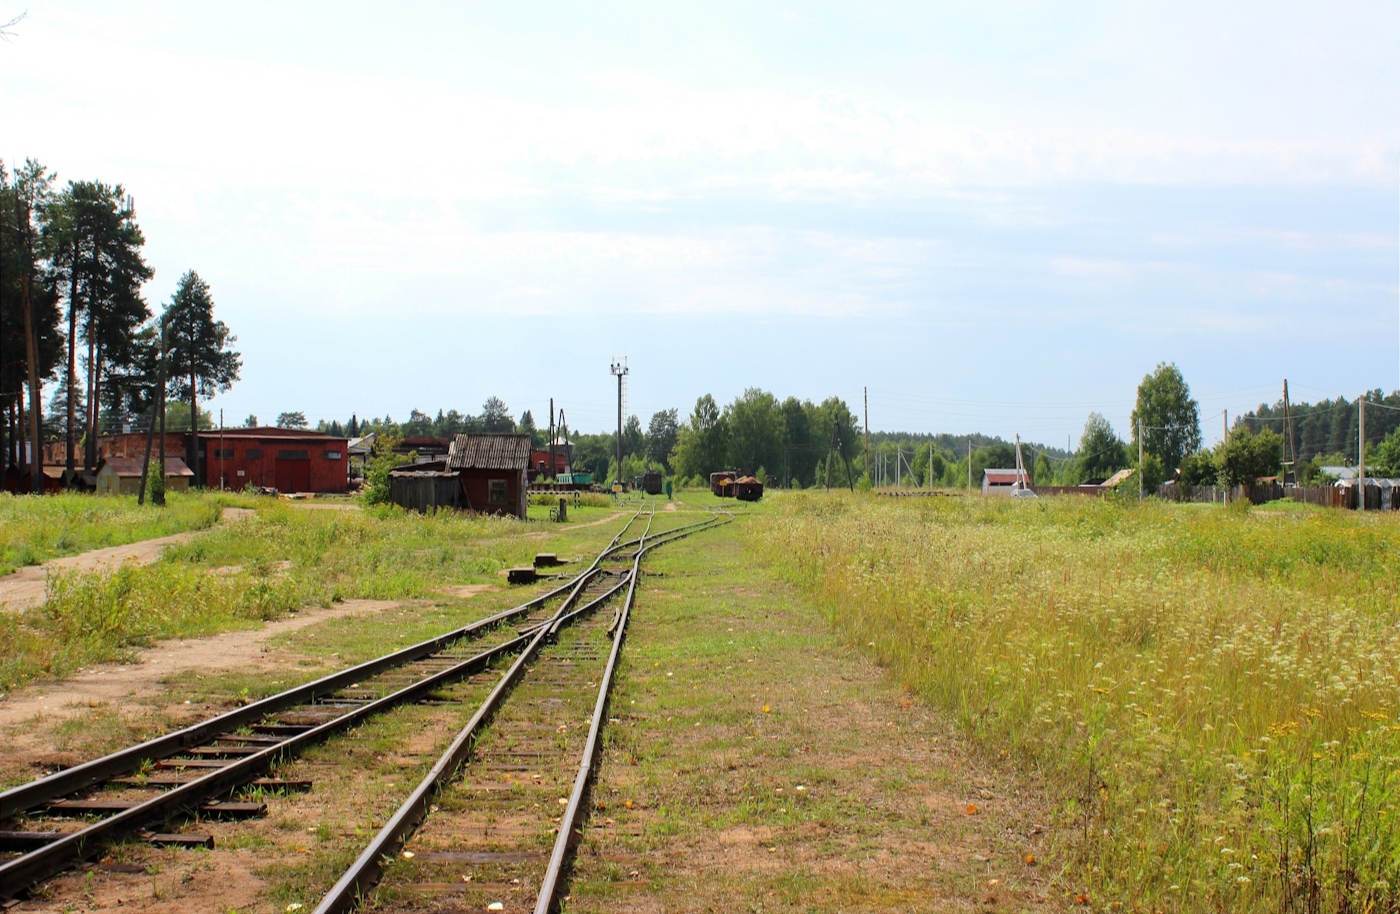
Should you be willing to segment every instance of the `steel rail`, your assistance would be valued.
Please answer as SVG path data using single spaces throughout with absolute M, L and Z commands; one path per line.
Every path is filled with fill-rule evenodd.
M 532 610 L 596 574 L 603 558 L 629 545 L 618 541 L 642 513 L 641 507 L 588 568 L 573 579 L 537 597 L 454 630 L 279 693 L 181 729 L 0 792 L 0 820 L 10 818 L 109 779 L 138 770 L 144 762 L 162 759 L 260 720 L 270 714 L 307 703 L 395 667 L 402 666 L 441 651 L 449 645 Z
M 540 626 L 528 637 L 529 642 L 486 697 L 466 725 L 405 801 L 319 903 L 313 914 L 339 914 L 355 909 L 365 892 L 380 878 L 383 859 L 396 853 L 426 815 L 432 799 L 440 788 L 455 777 L 460 767 L 469 757 L 478 732 L 493 715 L 551 631 L 551 626 Z M 630 581 L 630 574 L 598 597 L 567 615 L 572 618 L 603 603 Z
M 650 550 L 690 535 L 697 529 L 644 546 L 635 555 L 631 573 L 628 577 L 628 590 L 618 618 L 612 627 L 612 645 L 602 679 L 581 761 L 567 805 L 561 817 L 558 834 L 540 889 L 535 908 L 535 914 L 549 914 L 556 909 L 558 892 L 565 879 L 574 834 L 586 805 L 597 761 L 602 729 L 606 721 L 611 692 L 635 596 L 642 558 Z M 706 529 L 721 524 L 717 516 L 701 525 Z
M 313 914 L 346 914 L 357 907 L 382 874 L 385 859 L 395 856 L 428 813 L 432 799 L 444 785 L 454 779 L 470 757 L 478 734 L 511 692 L 530 659 L 536 655 L 541 645 L 564 625 L 603 604 L 625 586 L 628 590 L 628 608 L 633 599 L 641 558 L 652 549 L 721 524 L 718 514 L 703 521 L 659 533 L 647 544 L 648 530 L 638 541 L 631 568 L 616 584 L 590 602 L 566 612 L 561 609 L 552 619 L 541 622 L 521 634 L 532 639 L 482 703 L 442 756 L 391 818 L 318 904 Z M 597 708 L 604 708 L 613 678 L 628 609 L 623 609 L 622 624 L 614 623 L 609 629 L 616 632 L 599 698 L 591 724 L 580 776 L 587 783 L 587 772 L 592 770 L 602 718 Z M 577 782 L 568 807 L 571 814 L 560 822 L 561 840 L 565 840 L 577 817 L 582 798 Z M 562 861 L 557 867 L 552 859 L 548 874 L 551 898 L 562 871 Z
M 365 719 L 424 696 L 446 682 L 473 674 L 500 656 L 530 642 L 532 635 L 519 634 L 448 668 L 430 674 L 391 693 L 255 753 L 238 758 L 228 764 L 0 865 L 0 898 L 11 897 L 95 853 L 110 839 L 193 810 L 207 801 L 223 796 L 267 771 L 279 761 Z M 433 651 L 376 668 L 376 664 L 428 645 L 456 642 L 466 630 L 477 631 L 528 610 L 565 591 L 571 591 L 549 620 L 556 619 L 570 608 L 597 572 L 604 558 L 621 548 L 617 542 L 642 512 L 640 508 L 586 570 L 564 585 L 523 604 L 454 631 L 288 692 L 303 693 L 309 687 L 338 679 L 347 684 L 367 670 L 378 672 L 430 655 Z M 178 732 L 171 737 L 203 730 L 206 739 L 302 702 L 285 702 L 273 708 L 264 700 L 236 711 L 261 710 L 256 716 L 219 728 L 209 727 L 217 721 L 229 721 L 238 712 L 231 712 Z M 32 798 L 25 809 L 33 809 L 73 790 Z M 126 756 L 161 740 L 154 740 L 113 755 Z M 77 789 L 104 781 L 111 774 L 84 782 Z M 182 742 L 165 757 L 199 742 Z M 58 780 L 53 776 L 10 792 Z M 117 769 L 117 774 L 133 770 L 140 762 Z M 89 764 L 89 774 L 99 766 L 101 759 Z M 625 579 L 607 592 L 609 596 L 625 583 Z

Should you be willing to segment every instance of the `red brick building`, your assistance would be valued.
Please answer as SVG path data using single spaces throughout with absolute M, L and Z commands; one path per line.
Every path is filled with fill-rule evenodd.
M 558 446 L 555 451 L 554 460 L 555 466 L 553 472 L 549 472 L 549 451 L 545 449 L 531 449 L 529 459 L 530 472 L 532 476 L 545 476 L 553 478 L 569 470 L 569 462 L 567 450 L 564 446 Z
M 248 485 L 272 488 L 282 492 L 344 493 L 348 487 L 348 439 L 306 430 L 261 427 L 229 429 L 199 433 L 201 484 L 207 487 L 241 489 Z

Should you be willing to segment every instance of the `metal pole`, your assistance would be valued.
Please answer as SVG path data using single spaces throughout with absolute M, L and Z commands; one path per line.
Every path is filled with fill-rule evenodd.
M 967 487 L 970 492 L 973 486 L 972 453 L 972 440 L 969 436 L 968 445 L 968 482 Z
M 226 488 L 225 481 L 226 476 L 225 457 L 224 426 L 224 411 L 222 407 L 220 410 L 220 434 L 219 438 L 220 448 L 220 490 L 222 491 Z
M 622 375 L 617 373 L 618 387 L 617 426 L 616 454 L 617 464 L 617 477 L 616 481 L 620 484 L 622 480 L 623 472 L 622 425 Z

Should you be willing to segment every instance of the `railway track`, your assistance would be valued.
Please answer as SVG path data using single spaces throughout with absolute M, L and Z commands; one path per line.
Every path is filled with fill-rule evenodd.
M 552 905 L 567 862 L 568 841 L 581 817 L 603 714 L 643 555 L 650 549 L 721 522 L 720 516 L 653 534 L 654 513 L 644 504 L 585 570 L 552 591 L 458 629 L 141 744 L 0 793 L 0 898 L 15 898 L 62 871 L 100 854 L 111 842 L 139 836 L 154 843 L 212 845 L 211 837 L 158 831 L 169 822 L 199 816 L 249 816 L 263 813 L 263 803 L 234 800 L 241 792 L 310 789 L 310 782 L 283 780 L 269 774 L 310 747 L 395 708 L 416 702 L 477 708 L 441 758 L 319 906 L 318 911 L 349 911 L 388 869 L 394 886 L 434 884 L 434 865 L 481 859 L 519 872 L 506 881 L 515 896 L 534 888 L 542 912 Z M 469 774 L 491 778 L 532 768 L 529 790 L 558 790 L 558 761 L 582 751 L 573 791 L 550 814 L 561 837 L 542 868 L 538 849 L 492 850 L 504 832 L 492 826 L 502 813 L 491 804 L 514 801 L 497 788 L 476 791 L 478 803 L 462 804 L 458 786 L 440 807 L 432 802 L 453 780 L 494 717 L 491 739 Z M 414 840 L 433 842 L 438 826 L 470 805 L 484 829 L 476 850 L 428 850 L 416 866 L 400 866 L 418 859 L 413 850 L 399 857 L 400 850 L 431 810 L 432 826 Z M 543 737 L 539 716 L 567 708 L 577 721 L 561 721 L 544 740 L 501 739 L 516 726 Z M 584 688 L 598 690 L 589 715 L 578 707 Z M 598 611 L 618 594 L 626 595 L 613 615 Z

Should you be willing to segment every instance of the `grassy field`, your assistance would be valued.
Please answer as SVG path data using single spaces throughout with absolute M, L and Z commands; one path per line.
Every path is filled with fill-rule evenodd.
M 1284 506 L 1273 510 L 1208 508 L 1064 498 L 1023 501 L 956 497 L 902 501 L 795 493 L 749 528 L 751 548 L 824 606 L 832 626 L 875 653 L 906 686 L 951 715 L 988 758 L 1008 758 L 1040 781 L 1057 802 L 1068 865 L 1061 890 L 1086 904 L 1124 904 L 1128 910 L 1393 910 L 1400 890 L 1400 847 L 1396 805 L 1400 792 L 1400 631 L 1394 558 L 1400 554 L 1400 528 L 1393 517 Z
M 222 505 L 234 502 L 229 496 L 170 493 L 166 507 L 138 506 L 134 496 L 95 496 L 83 494 L 64 494 L 42 497 L 16 496 L 0 491 L 0 575 L 11 573 L 19 567 L 41 563 L 56 557 L 209 527 L 218 521 Z
M 348 599 L 417 599 L 451 585 L 498 582 L 501 569 L 530 562 L 545 535 L 553 535 L 550 550 L 571 549 L 591 540 L 599 528 L 585 526 L 620 514 L 624 507 L 585 507 L 571 511 L 569 524 L 555 525 L 446 513 L 421 518 L 390 507 L 359 510 L 314 510 L 268 499 L 255 499 L 256 514 L 214 527 L 187 542 L 168 548 L 159 562 L 140 567 L 126 566 L 114 573 L 68 573 L 52 578 L 46 604 L 19 614 L 0 614 L 0 637 L 8 648 L 0 657 L 0 693 L 38 678 L 61 677 L 93 663 L 126 658 L 135 648 L 163 638 L 190 637 L 255 626 L 307 604 L 325 605 Z M 104 511 L 103 500 L 73 496 L 49 510 L 58 519 L 66 509 L 79 526 L 90 511 Z M 218 510 L 217 498 L 171 500 L 174 511 Z

